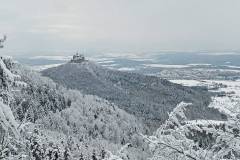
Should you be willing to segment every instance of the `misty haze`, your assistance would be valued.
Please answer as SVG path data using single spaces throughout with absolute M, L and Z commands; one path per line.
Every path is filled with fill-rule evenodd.
M 0 135 L 0 160 L 236 160 L 240 159 L 240 31 L 240 0 L 203 0 L 199 1 L 187 0 L 100 0 L 73 0 L 69 1 L 61 0 L 44 0 L 40 1 L 24 0 L 1 0 L 0 5 Z

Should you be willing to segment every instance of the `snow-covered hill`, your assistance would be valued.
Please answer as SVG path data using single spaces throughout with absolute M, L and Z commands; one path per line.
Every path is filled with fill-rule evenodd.
M 179 102 L 183 101 L 192 102 L 193 104 L 188 111 L 187 109 L 189 119 L 196 119 L 200 118 L 211 119 L 225 119 L 218 111 L 212 108 L 207 107 L 211 100 L 210 95 L 206 90 L 199 88 L 184 87 L 154 76 L 148 76 L 135 73 L 117 71 L 108 69 L 89 61 L 85 61 L 81 63 L 68 63 L 42 71 L 42 74 L 51 78 L 57 83 L 72 89 L 77 89 L 86 94 L 96 95 L 114 103 L 129 113 L 134 115 L 143 120 L 147 126 L 153 130 L 155 129 L 168 118 L 168 113 L 172 111 Z
M 159 160 L 174 157 L 178 159 L 191 159 L 195 157 L 200 160 L 203 155 L 210 159 L 240 157 L 236 145 L 240 144 L 238 138 L 239 132 L 238 113 L 226 121 L 226 117 L 218 111 L 217 102 L 211 101 L 211 94 L 203 87 L 186 87 L 152 76 L 145 76 L 140 74 L 108 70 L 88 61 L 77 64 L 68 63 L 51 69 L 51 74 L 59 76 L 60 84 L 20 64 L 14 62 L 8 58 L 1 58 L 0 63 L 0 141 L 0 159 L 21 159 L 25 160 L 30 159 L 44 160 L 48 159 L 85 160 L 143 160 L 150 158 Z M 226 88 L 224 83 L 207 83 L 207 87 L 213 91 L 222 87 L 220 91 L 229 91 L 233 99 L 237 98 L 231 89 L 235 83 L 231 83 L 230 88 Z M 154 134 L 150 137 L 149 126 L 156 128 L 160 126 Z M 67 85 L 71 82 L 72 86 Z M 210 103 L 211 108 L 207 107 Z
M 6 159 L 47 159 L 51 156 L 58 156 L 67 159 L 74 159 L 96 157 L 99 159 L 106 159 L 112 155 L 117 154 L 117 157 L 122 157 L 119 151 L 125 144 L 130 143 L 132 152 L 127 155 L 133 159 L 139 159 L 139 157 L 146 157 L 148 154 L 148 147 L 143 144 L 141 138 L 138 133 L 146 133 L 143 125 L 133 116 L 120 109 L 115 105 L 107 101 L 97 97 L 83 94 L 78 91 L 68 90 L 55 83 L 51 80 L 42 76 L 34 71 L 14 62 L 10 59 L 1 58 L 0 63 L 0 69 L 1 79 L 0 84 L 1 90 L 0 115 L 1 121 L 0 126 L 1 140 L 2 144 L 0 150 L 0 157 Z

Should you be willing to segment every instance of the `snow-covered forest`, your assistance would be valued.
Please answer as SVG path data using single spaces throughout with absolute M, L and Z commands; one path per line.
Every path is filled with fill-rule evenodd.
M 12 58 L 1 56 L 0 61 L 0 89 L 0 134 L 0 159 L 16 159 L 55 160 L 60 159 L 67 160 L 76 159 L 80 160 L 135 159 L 145 159 L 149 156 L 148 145 L 144 143 L 143 139 L 139 133 L 145 133 L 147 129 L 144 126 L 137 118 L 121 109 L 116 105 L 96 96 L 83 94 L 79 91 L 67 89 L 47 78 L 42 76 L 28 67 L 22 65 L 16 62 Z M 5 39 L 0 42 L 4 42 Z
M 88 95 L 78 90 L 69 89 L 54 81 L 27 67 L 16 62 L 11 58 L 5 57 L 1 57 L 0 61 L 1 87 L 0 115 L 1 121 L 1 126 L 0 130 L 1 134 L 0 159 L 6 159 L 13 160 L 17 159 L 50 160 L 111 160 L 176 160 L 174 159 L 200 160 L 240 159 L 239 141 L 240 133 L 240 115 L 236 113 L 232 114 L 220 110 L 223 117 L 219 119 L 213 118 L 196 118 L 186 115 L 195 111 L 193 108 L 198 106 L 192 104 L 196 101 L 180 102 L 169 112 L 165 112 L 167 119 L 161 123 L 155 131 L 149 133 L 149 127 L 142 118 L 109 101 L 94 95 Z M 196 90 L 186 87 L 182 87 L 190 94 L 200 90 Z M 212 101 L 209 107 L 215 108 L 219 105 L 216 101 Z M 219 94 L 208 94 L 215 98 Z M 166 86 L 171 82 L 163 81 Z M 218 85 L 218 87 L 226 87 L 223 85 Z
M 120 151 L 122 146 L 131 143 L 132 149 L 132 153 L 140 153 L 141 149 L 148 148 L 141 143 L 141 137 L 137 134 L 144 131 L 143 126 L 138 122 L 134 116 L 130 115 L 116 106 L 100 98 L 89 95 L 84 95 L 77 91 L 72 90 L 68 90 L 56 84 L 50 80 L 42 77 L 38 74 L 26 69 L 19 64 L 14 63 L 11 59 L 2 57 L 0 62 L 1 66 L 1 140 L 1 158 L 15 159 L 21 157 L 28 159 L 78 159 L 82 157 L 84 159 L 104 159 L 110 157 L 115 153 L 121 157 L 125 151 Z
M 135 116 L 138 118 L 142 119 L 147 128 L 152 132 L 156 130 L 168 117 L 167 113 L 171 112 L 176 105 L 183 101 L 187 101 L 193 104 L 186 112 L 188 118 L 193 119 L 199 118 L 220 120 L 225 118 L 216 109 L 207 107 L 211 100 L 212 93 L 208 92 L 205 88 L 197 88 L 185 87 L 155 76 L 147 76 L 142 74 L 112 70 L 101 66 L 91 61 L 84 61 L 80 63 L 68 63 L 55 67 L 47 69 L 41 72 L 43 76 L 46 76 L 52 79 L 57 83 L 69 88 L 78 90 L 83 93 L 88 94 L 95 95 L 107 100 L 117 105 L 122 109 Z
M 239 44 L 240 34 L 239 30 L 240 0 L 231 1 L 227 0 L 109 0 L 6 0 L 0 2 L 0 160 L 240 160 L 240 49 Z

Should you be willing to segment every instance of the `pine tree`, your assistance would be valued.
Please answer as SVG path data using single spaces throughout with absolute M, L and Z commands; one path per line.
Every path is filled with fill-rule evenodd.
M 104 159 L 105 159 L 106 153 L 106 152 L 103 148 L 101 151 L 101 158 Z
M 92 159 L 93 160 L 98 160 L 96 156 L 95 150 L 93 150 Z
M 80 159 L 78 160 L 84 160 L 82 152 L 80 155 Z
M 70 153 L 68 148 L 66 146 L 64 153 L 64 160 L 70 160 Z

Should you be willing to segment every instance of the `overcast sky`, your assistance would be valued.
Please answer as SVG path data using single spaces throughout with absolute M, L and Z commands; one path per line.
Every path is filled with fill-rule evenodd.
M 85 50 L 85 52 L 113 52 L 119 53 L 124 52 L 135 53 L 139 52 L 174 51 L 225 51 L 240 50 L 240 0 L 0 0 L 0 34 L 7 34 L 8 38 L 4 49 L 1 49 L 0 53 L 18 54 L 47 55 L 52 54 L 68 54 L 77 50 Z

